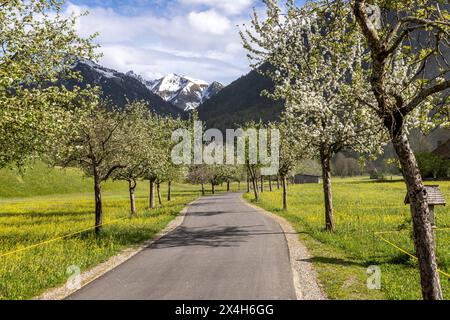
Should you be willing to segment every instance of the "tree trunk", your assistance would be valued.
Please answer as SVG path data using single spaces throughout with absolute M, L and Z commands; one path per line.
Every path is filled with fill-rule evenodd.
M 231 190 L 230 182 L 231 181 L 227 180 L 227 192 L 230 192 Z
M 255 176 L 252 180 L 254 193 L 255 201 L 259 201 L 259 189 L 257 183 L 258 185 L 258 178 Z
M 162 207 L 162 199 L 160 187 L 160 182 L 157 182 L 156 185 L 157 189 L 157 193 L 158 197 L 159 207 Z
M 250 193 L 250 180 L 251 179 L 247 178 L 247 193 Z
M 277 189 L 280 190 L 280 177 L 281 176 L 277 175 Z
M 203 197 L 205 194 L 205 190 L 204 183 L 201 183 L 201 190 Z
M 435 243 L 432 227 L 429 218 L 429 210 L 426 196 L 426 192 L 417 162 L 408 140 L 406 134 L 400 132 L 392 141 L 396 152 L 399 158 L 407 187 L 407 190 L 411 205 L 411 209 L 415 249 L 419 264 L 421 283 L 423 298 L 426 300 L 439 300 L 443 299 L 436 260 Z
M 322 170 L 323 186 L 324 196 L 326 225 L 325 229 L 328 231 L 334 231 L 335 227 L 334 222 L 334 218 L 332 200 L 331 172 L 330 155 L 325 153 L 326 152 L 321 151 L 321 160 Z
M 215 194 L 215 185 L 212 181 L 211 183 L 211 186 L 212 194 Z
M 94 182 L 95 204 L 95 232 L 97 235 L 101 233 L 103 221 L 102 203 L 101 186 L 101 182 L 95 169 L 94 170 Z
M 264 190 L 264 176 L 261 176 L 261 191 L 263 194 Z
M 272 184 L 272 178 L 273 177 L 269 176 L 269 191 L 272 192 L 273 191 Z
M 404 117 L 409 113 L 404 108 L 405 101 L 401 98 L 402 94 L 398 93 L 399 97 L 391 93 L 396 99 L 396 106 L 391 113 L 385 112 L 391 108 L 385 83 L 387 66 L 391 59 L 393 53 L 386 54 L 386 49 L 379 46 L 383 40 L 373 36 L 373 31 L 368 21 L 365 1 L 357 0 L 353 4 L 354 13 L 368 42 L 371 52 L 372 75 L 371 80 L 372 89 L 378 102 L 379 111 L 388 113 L 383 115 L 384 125 L 390 132 L 393 145 L 401 164 L 403 177 L 404 177 L 410 202 L 413 227 L 415 249 L 419 264 L 422 291 L 423 299 L 428 300 L 439 300 L 443 299 L 437 268 L 434 239 L 430 221 L 426 192 L 418 165 L 404 129 Z
M 168 190 L 167 201 L 169 201 L 170 203 L 171 199 L 171 194 L 172 182 L 170 179 L 168 182 Z
M 130 198 L 131 214 L 132 216 L 136 215 L 136 210 L 135 193 L 136 184 L 135 182 L 130 180 L 129 183 L 129 192 Z
M 155 179 L 150 179 L 150 192 L 149 199 L 150 209 L 154 209 L 155 207 Z
M 287 180 L 286 176 L 283 176 L 281 179 L 281 180 L 283 184 L 283 210 L 287 210 Z

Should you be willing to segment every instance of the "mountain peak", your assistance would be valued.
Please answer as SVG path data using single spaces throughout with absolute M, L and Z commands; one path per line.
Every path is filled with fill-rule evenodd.
M 160 79 L 152 81 L 147 81 L 146 85 L 153 93 L 157 94 L 166 101 L 170 102 L 178 108 L 184 111 L 190 111 L 197 108 L 202 103 L 214 95 L 224 87 L 217 82 L 213 82 L 210 86 L 206 81 L 196 79 L 186 76 L 181 76 L 175 73 L 171 73 Z
M 143 78 L 132 71 L 126 73 L 122 73 L 112 69 L 106 68 L 88 59 L 80 59 L 71 67 L 74 71 L 79 72 L 82 77 L 82 81 L 75 79 L 65 79 L 61 80 L 61 84 L 69 88 L 77 86 L 84 88 L 88 85 L 101 87 L 103 97 L 113 104 L 121 108 L 125 106 L 130 101 L 144 101 L 148 102 L 149 108 L 156 113 L 164 115 L 170 114 L 176 116 L 182 114 L 179 109 L 175 108 L 172 104 L 165 101 L 158 95 L 153 93 L 143 82 Z
M 138 74 L 131 70 L 124 74 L 111 69 L 106 68 L 92 61 L 81 58 L 73 68 L 81 67 L 94 83 L 105 83 L 105 87 L 108 87 L 107 91 L 114 91 L 109 89 L 114 86 L 121 86 L 121 90 L 117 89 L 119 93 L 125 89 L 130 92 L 124 92 L 124 96 L 128 94 L 130 96 L 154 95 L 170 105 L 171 109 L 175 109 L 173 106 L 182 111 L 190 111 L 197 108 L 201 104 L 219 92 L 224 86 L 216 81 L 210 84 L 205 81 L 192 78 L 188 76 L 181 76 L 175 73 L 170 73 L 162 78 L 155 80 L 146 80 L 142 75 Z M 116 92 L 110 94 L 118 99 L 121 105 L 123 96 L 120 100 Z M 139 91 L 139 95 L 134 91 Z
M 145 81 L 141 75 L 137 74 L 132 70 L 131 70 L 127 72 L 126 71 L 126 75 L 134 78 L 138 80 L 143 83 L 145 82 Z

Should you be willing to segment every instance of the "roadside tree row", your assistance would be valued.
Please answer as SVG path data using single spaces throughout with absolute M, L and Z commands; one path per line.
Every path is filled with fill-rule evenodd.
M 408 139 L 408 133 L 411 128 L 420 128 L 425 132 L 435 127 L 449 125 L 449 105 L 450 75 L 449 54 L 450 16 L 448 4 L 437 1 L 406 1 L 402 0 L 384 1 L 351 0 L 311 1 L 298 8 L 294 1 L 286 1 L 282 6 L 277 0 L 267 0 L 264 20 L 260 18 L 256 10 L 250 27 L 240 33 L 255 69 L 265 63 L 270 65 L 266 74 L 275 82 L 275 91 L 265 93 L 270 97 L 286 100 L 286 116 L 292 122 L 301 139 L 311 148 L 310 154 L 321 160 L 323 176 L 326 230 L 334 230 L 331 186 L 330 161 L 333 155 L 346 148 L 368 154 L 376 152 L 384 141 L 391 141 L 399 160 L 410 200 L 415 249 L 418 260 L 424 299 L 443 299 L 437 268 L 434 237 L 430 222 L 427 195 L 417 161 Z

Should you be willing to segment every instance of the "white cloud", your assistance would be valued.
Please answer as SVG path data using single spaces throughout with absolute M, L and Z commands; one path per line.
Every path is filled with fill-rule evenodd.
M 204 33 L 209 33 L 217 35 L 223 35 L 225 32 L 230 31 L 230 20 L 227 18 L 219 14 L 214 10 L 208 10 L 210 11 L 198 12 L 191 12 L 188 17 L 189 22 L 192 27 L 197 30 Z
M 227 14 L 234 15 L 241 14 L 249 8 L 252 4 L 254 0 L 180 0 L 181 3 L 188 5 L 201 5 L 220 10 Z
M 88 10 L 90 14 L 79 19 L 78 31 L 81 36 L 88 36 L 95 32 L 101 33 L 96 41 L 101 45 L 100 51 L 105 55 L 99 62 L 107 67 L 123 72 L 131 70 L 141 74 L 149 79 L 157 78 L 164 74 L 174 72 L 209 81 L 220 81 L 226 84 L 249 71 L 248 63 L 245 52 L 240 43 L 240 39 L 236 25 L 243 22 L 239 16 L 228 17 L 213 9 L 201 12 L 187 11 L 165 17 L 151 12 L 144 12 L 137 15 L 123 15 L 110 8 L 94 7 L 85 7 L 69 4 L 66 9 L 66 14 L 73 12 L 79 13 Z
M 129 70 L 133 70 L 148 79 L 156 79 L 173 72 L 182 75 L 186 75 L 197 78 L 206 80 L 211 82 L 215 80 L 224 81 L 224 77 L 230 77 L 230 80 L 234 79 L 236 74 L 241 74 L 244 70 L 225 61 L 224 57 L 215 57 L 213 53 L 208 53 L 205 55 L 195 57 L 191 56 L 186 57 L 184 53 L 179 54 L 175 52 L 161 51 L 153 49 L 138 48 L 124 45 L 107 45 L 101 48 L 104 54 L 102 63 L 106 65 L 111 66 L 120 71 L 125 72 Z

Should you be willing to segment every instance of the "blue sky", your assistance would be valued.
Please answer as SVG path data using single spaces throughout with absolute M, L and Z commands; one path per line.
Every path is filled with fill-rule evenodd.
M 168 73 L 178 73 L 211 82 L 215 80 L 227 84 L 249 71 L 248 60 L 239 38 L 237 26 L 248 22 L 253 8 L 261 9 L 262 0 L 69 0 L 65 9 L 67 13 L 89 11 L 89 15 L 81 18 L 77 27 L 80 34 L 86 36 L 95 32 L 101 33 L 97 40 L 101 46 L 102 56 L 100 63 L 106 66 L 124 72 L 132 70 L 148 79 L 158 78 Z

